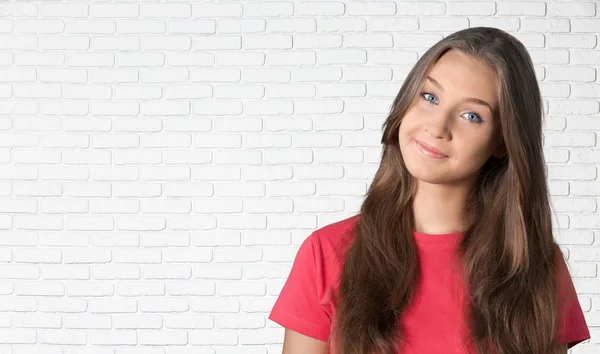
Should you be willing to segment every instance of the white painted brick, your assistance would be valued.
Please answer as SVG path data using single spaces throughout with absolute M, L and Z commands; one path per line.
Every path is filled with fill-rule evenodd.
M 212 216 L 189 216 L 172 216 L 168 218 L 167 228 L 171 230 L 211 230 L 217 228 L 216 218 Z
M 366 192 L 366 188 L 367 186 L 365 182 L 354 181 L 342 182 L 338 181 L 334 182 L 329 181 L 325 181 L 317 184 L 317 191 L 320 195 L 325 196 L 334 195 L 364 195 Z
M 135 265 L 95 265 L 92 268 L 93 279 L 98 279 L 113 280 L 118 279 L 139 279 L 140 273 L 139 266 Z M 125 282 L 119 282 L 117 285 L 117 293 L 120 294 L 119 289 L 123 286 Z M 125 236 L 126 234 L 122 233 L 118 234 Z
M 158 66 L 162 66 L 165 61 L 164 53 L 117 53 L 116 62 L 118 66 L 145 67 Z M 140 47 L 137 44 L 137 40 L 130 37 L 122 38 L 128 42 L 119 44 L 116 41 L 106 45 L 101 44 L 97 45 L 104 50 L 123 50 L 132 49 L 135 47 Z M 148 72 L 144 73 L 147 75 Z
M 193 209 L 194 213 L 229 213 L 242 212 L 243 208 L 241 199 L 222 198 L 222 199 L 211 198 L 209 199 L 202 199 L 194 200 Z M 212 195 L 212 188 L 210 193 L 206 196 Z
M 91 67 L 88 71 L 90 74 L 90 83 L 111 83 L 132 82 L 136 82 L 138 79 L 138 71 L 134 69 L 129 69 L 125 68 L 119 69 L 99 68 L 95 69 Z
M 162 152 L 154 150 L 143 151 L 131 150 L 116 150 L 113 155 L 113 160 L 114 164 L 118 165 L 127 164 L 160 164 L 162 161 Z
M 600 113 L 600 103 L 595 100 L 554 100 L 550 102 L 550 113 L 554 115 L 568 114 L 573 115 L 578 115 L 595 114 Z
M 47 166 L 42 168 L 41 166 L 39 175 L 41 179 L 46 180 L 86 180 L 89 176 L 89 171 L 87 167 L 67 166 Z
M 167 54 L 167 63 L 171 66 L 212 66 L 215 62 L 213 53 L 196 52 L 175 52 Z M 257 55 L 261 55 L 261 53 L 256 53 Z
M 293 203 L 291 199 L 285 199 L 278 198 L 274 199 L 249 199 L 244 201 L 244 210 L 249 213 L 291 213 L 293 210 Z
M 342 138 L 341 134 L 329 133 L 297 133 L 293 135 L 293 143 L 294 147 L 304 148 L 309 147 L 337 147 L 341 146 Z
M 244 180 L 251 181 L 255 180 L 259 181 L 274 180 L 288 180 L 292 178 L 293 174 L 293 169 L 289 166 L 248 166 L 244 167 L 243 174 Z
M 200 148 L 237 148 L 241 147 L 242 141 L 242 135 L 225 134 L 211 133 L 209 134 L 193 134 L 193 146 Z
M 316 191 L 316 187 L 314 182 L 270 182 L 267 187 L 267 195 L 271 197 L 290 196 L 300 196 L 313 195 Z
M 38 48 L 38 38 L 34 35 L 0 35 L 0 49 L 5 50 L 34 50 Z M 41 41 L 39 46 L 42 47 Z
M 166 33 L 166 20 L 144 19 L 121 19 L 117 21 L 117 27 L 116 32 L 123 34 L 151 34 Z M 159 4 L 152 4 L 152 6 L 162 6 Z M 142 11 L 147 11 L 145 6 L 144 8 L 143 6 Z
M 106 315 L 100 315 L 78 314 L 66 314 L 65 317 L 64 324 L 65 328 L 84 329 L 111 329 L 111 317 Z
M 462 29 L 468 26 L 468 19 L 463 17 L 457 17 L 453 18 L 437 18 L 434 20 L 425 22 L 421 25 L 421 29 L 425 32 L 454 32 Z
M 264 183 L 254 182 L 213 182 L 214 188 L 214 197 L 261 197 L 265 196 L 265 187 Z
M 556 197 L 552 199 L 553 210 L 557 212 L 580 213 L 586 213 L 595 212 L 597 209 L 597 204 L 596 199 L 592 198 L 586 198 L 564 197 Z
M 266 19 L 248 19 L 238 18 L 236 19 L 218 19 L 216 31 L 220 33 L 254 33 L 261 32 L 265 31 L 266 27 Z
M 138 341 L 140 345 L 167 345 L 176 346 L 186 345 L 188 342 L 188 332 L 184 330 L 169 330 L 162 329 L 158 330 L 141 330 L 137 332 Z
M 140 112 L 139 104 L 136 102 L 120 102 L 112 101 L 104 102 L 100 101 L 90 102 L 89 112 L 93 115 L 138 115 Z
M 36 49 L 47 50 L 79 50 L 84 51 L 90 48 L 90 41 L 89 37 L 79 36 L 74 36 L 70 35 L 66 36 L 53 35 L 51 36 L 39 36 L 39 47 Z M 20 39 L 23 41 L 25 38 Z
M 594 80 L 595 76 L 595 70 L 591 68 L 567 67 L 554 66 L 546 69 L 546 79 L 550 81 L 584 81 L 589 82 Z
M 0 10 L 0 16 L 5 17 L 3 16 L 14 17 L 37 17 L 39 13 L 39 8 L 37 4 L 29 3 L 5 3 Z
M 288 70 L 278 69 L 270 69 L 248 69 L 244 70 L 241 80 L 245 82 L 288 82 L 290 79 L 290 74 Z M 230 71 L 234 69 L 229 69 L 228 73 L 230 73 L 229 77 L 227 77 L 228 82 L 234 82 L 235 75 L 234 74 L 240 71 Z
M 241 167 L 225 166 L 192 166 L 192 179 L 194 180 L 213 181 L 211 180 L 233 181 L 240 180 L 241 176 Z
M 600 30 L 600 19 L 581 19 L 579 18 L 572 21 L 571 26 L 571 31 L 578 33 L 585 32 L 598 33 Z
M 596 36 L 589 34 L 545 34 L 546 40 L 546 46 L 549 48 L 593 48 L 596 46 L 597 40 Z
M 215 33 L 216 24 L 216 20 L 196 20 L 198 19 L 191 20 L 184 19 L 180 20 L 173 20 L 168 22 L 167 26 L 167 31 L 171 33 L 186 34 L 206 34 Z
M 294 201 L 295 211 L 312 213 L 319 212 L 339 212 L 344 210 L 344 200 L 340 198 L 296 198 Z
M 169 85 L 171 84 L 165 86 L 164 93 L 164 97 L 167 99 L 178 99 L 195 98 L 199 98 L 210 97 L 212 94 L 212 87 L 204 84 L 192 85 L 187 84 L 179 85 Z M 188 125 L 192 123 L 194 120 L 188 119 Z M 179 123 L 183 123 L 185 121 L 181 120 L 174 120 Z M 202 119 L 198 119 L 198 121 L 202 122 Z M 173 124 L 173 126 L 177 126 L 178 125 Z
M 414 33 L 403 34 L 399 33 L 394 35 L 394 47 L 407 48 L 428 48 L 443 38 L 441 34 Z
M 4 82 L 8 82 L 21 81 L 19 82 L 36 81 L 36 72 L 35 68 L 11 68 L 9 69 L 0 69 L 0 81 Z M 40 77 L 41 80 L 41 74 Z
M 192 272 L 190 265 L 176 264 L 165 265 L 161 264 L 162 265 L 146 265 L 142 267 L 142 277 L 145 279 L 190 279 Z
M 142 49 L 147 50 L 173 51 L 188 50 L 191 48 L 191 38 L 188 36 L 146 36 L 142 38 Z
M 212 152 L 207 150 L 201 151 L 192 150 L 188 149 L 169 149 L 163 154 L 165 164 L 201 164 L 210 163 L 212 160 Z
M 291 245 L 291 238 L 289 232 L 283 231 L 247 231 L 242 234 L 243 244 L 246 245 L 253 246 L 262 245 L 266 246 L 279 245 Z M 247 265 L 244 268 L 244 273 L 247 278 Z M 255 265 L 262 268 L 264 265 Z
M 303 49 L 307 49 L 338 48 L 342 47 L 343 40 L 343 36 L 340 34 L 295 34 L 293 38 L 293 44 L 294 48 Z
M 212 4 L 202 4 L 194 3 L 193 6 L 193 16 L 202 18 L 203 17 L 220 18 L 225 17 L 241 17 L 243 13 L 243 4 L 225 4 L 227 3 L 219 4 L 216 3 Z
M 560 133 L 556 132 L 545 132 L 544 134 L 546 138 L 546 146 L 553 147 L 564 147 L 568 146 L 573 147 L 590 147 L 595 146 L 596 142 L 596 135 L 591 132 L 564 132 Z
M 222 245 L 233 246 L 240 245 L 240 231 L 225 231 L 213 230 L 211 231 L 204 231 L 196 232 L 192 234 L 192 244 L 195 246 L 218 246 Z
M 314 65 L 316 62 L 316 56 L 314 52 L 310 51 L 274 51 L 268 53 L 267 59 L 267 63 L 272 66 L 291 66 Z
M 150 200 L 145 200 L 141 201 L 141 212 L 145 214 L 188 214 L 191 210 L 191 203 L 189 200 L 167 199 L 154 199 Z
M 82 164 L 107 165 L 111 162 L 111 151 L 93 150 L 64 150 L 62 155 L 63 159 L 63 163 L 68 164 L 75 164 L 73 165 Z
M 142 183 L 139 182 L 135 183 L 113 183 L 112 193 L 116 197 L 158 197 L 161 193 L 161 188 L 160 184 L 156 183 Z
M 110 214 L 114 213 L 125 214 L 134 214 L 140 212 L 140 202 L 136 200 L 132 200 L 122 201 L 118 200 L 98 199 L 90 200 L 89 205 L 89 212 L 92 214 Z
M 543 33 L 554 32 L 570 32 L 571 24 L 568 18 L 522 18 L 521 21 L 521 30 L 527 32 L 539 32 Z
M 64 85 L 63 92 L 63 97 L 69 99 L 111 99 L 112 95 L 112 90 L 110 86 L 106 86 L 78 85 Z
M 294 111 L 299 114 L 305 115 L 312 114 L 326 114 L 341 113 L 344 108 L 344 101 L 340 100 L 324 99 L 320 100 L 316 99 L 310 100 L 299 100 L 294 103 Z
M 129 345 L 134 345 L 138 343 L 138 335 L 136 331 L 118 330 L 90 330 L 85 332 L 89 334 L 89 340 L 90 344 L 97 345 L 112 345 L 116 346 Z
M 123 3 L 119 4 L 115 3 L 113 4 L 99 3 L 91 4 L 89 12 L 91 17 L 122 18 L 135 17 L 139 16 L 140 12 L 138 4 L 129 4 Z
M 574 83 L 570 86 L 572 86 L 572 91 L 571 96 L 573 97 L 594 98 L 600 96 L 600 84 L 590 83 Z M 593 127 L 594 122 L 600 121 L 599 118 L 593 119 L 593 117 L 589 117 L 587 122 L 589 122 Z M 585 117 L 575 117 L 575 119 L 582 119 Z
M 84 19 L 68 19 L 65 21 L 66 31 L 67 33 L 78 34 L 110 34 L 115 32 L 116 28 L 115 21 L 111 20 L 106 20 L 96 19 L 92 20 Z M 63 10 L 57 10 L 53 9 L 59 18 L 63 16 L 58 14 Z M 52 4 L 55 5 L 64 5 L 71 6 L 74 4 Z M 65 11 L 71 11 L 66 9 Z
M 345 15 L 354 16 L 383 16 L 396 15 L 397 8 L 396 3 L 389 1 L 357 1 L 345 4 L 346 10 Z M 405 4 L 398 5 L 398 8 L 402 8 Z
M 318 180 L 339 179 L 344 176 L 344 167 L 337 165 L 324 165 L 316 164 L 312 166 L 310 165 L 299 166 L 295 167 L 295 175 L 297 179 L 302 180 Z
M 4 33 L 8 33 L 13 32 L 14 28 L 14 22 L 13 20 L 5 19 L 0 19 L 0 32 Z
M 328 32 L 364 32 L 367 28 L 367 22 L 365 19 L 357 18 L 330 18 L 325 17 L 321 18 L 317 18 L 317 28 L 319 32 L 327 33 Z M 371 28 L 372 31 L 383 30 L 382 28 L 387 26 L 383 25 L 379 28 L 378 25 L 373 25 Z M 406 21 L 412 23 L 411 29 L 417 29 L 417 20 L 413 19 L 412 21 Z M 372 18 L 371 21 L 385 21 L 385 19 Z M 389 28 L 386 30 L 394 30 Z
M 506 16 L 544 16 L 547 14 L 546 3 L 542 2 L 499 2 L 497 5 L 497 15 Z
M 62 198 L 60 199 L 45 199 L 41 200 L 39 205 L 41 213 L 50 214 L 80 213 L 85 213 L 89 210 L 87 201 L 74 198 Z
M 125 216 L 121 217 L 117 217 L 116 224 L 117 229 L 122 230 L 163 230 L 165 227 L 165 222 L 164 218 L 160 217 L 146 216 Z
M 469 18 L 470 26 L 474 27 L 474 26 L 478 27 L 485 26 L 498 28 L 510 33 L 515 32 L 519 30 L 521 26 L 521 19 L 512 17 L 494 17 L 486 16 L 478 17 L 474 16 Z
M 496 12 L 496 2 L 491 2 L 466 1 L 462 2 L 451 2 L 447 4 L 446 15 L 457 16 L 466 16 L 481 15 L 479 16 L 494 15 Z M 442 4 L 435 2 L 431 3 L 422 2 L 417 5 L 421 5 L 421 9 L 426 9 L 435 13 L 426 13 L 426 15 L 438 15 L 434 11 L 439 11 L 443 8 Z M 402 6 L 403 11 L 407 9 L 407 7 Z
M 22 66 L 61 66 L 65 61 L 65 54 L 61 53 L 51 52 L 44 53 L 38 52 L 19 52 L 15 53 L 14 60 L 15 64 Z M 24 81 L 22 80 L 26 78 L 20 78 L 19 81 Z
M 87 4 L 71 3 L 47 3 L 41 4 L 40 15 L 43 17 L 59 17 L 76 18 L 87 17 L 89 13 L 89 8 Z
M 597 229 L 600 224 L 600 216 L 592 214 L 575 214 L 570 217 L 570 226 L 574 229 Z
M 282 19 L 272 18 L 266 20 L 266 30 L 269 32 L 292 32 L 296 33 L 311 32 L 316 32 L 316 19 L 310 18 L 286 19 Z
M 55 34 L 64 32 L 65 28 L 64 21 L 57 19 L 17 19 L 14 24 L 14 28 L 15 32 L 20 33 L 38 33 Z
M 292 36 L 285 34 L 267 34 L 269 35 L 261 34 L 246 34 L 242 39 L 242 44 L 243 48 L 248 50 L 263 49 L 288 49 L 292 48 Z
M 159 18 L 163 17 L 170 18 L 181 18 L 190 17 L 192 12 L 192 8 L 191 4 L 181 3 L 174 3 L 170 4 L 141 4 L 141 15 L 146 18 Z
M 257 98 L 259 99 L 264 97 L 264 92 L 265 90 L 263 86 L 254 84 L 243 85 L 237 84 L 238 85 L 228 84 L 218 84 L 214 86 L 213 92 L 213 96 L 217 99 L 227 99 L 231 98 L 248 99 Z
M 547 3 L 547 16 L 568 17 L 576 17 L 583 16 L 592 17 L 596 14 L 596 10 L 597 4 L 590 2 L 585 2 L 581 3 Z
M 187 69 L 179 68 L 145 68 L 140 70 L 140 81 L 143 82 L 154 83 L 161 82 L 159 83 L 182 82 L 187 82 L 189 78 L 189 72 Z
M 224 35 L 199 35 L 194 37 L 192 40 L 193 49 L 200 50 L 238 50 L 242 48 L 242 36 Z M 291 44 L 291 36 L 289 41 Z
M 12 149 L 12 158 L 13 162 L 20 164 L 57 164 L 61 162 L 61 151 L 56 149 Z
M 285 150 L 273 149 L 268 149 L 263 152 L 263 163 L 268 165 L 271 164 L 290 164 L 288 163 L 299 164 L 310 163 L 314 160 L 312 151 L 308 149 L 294 149 L 290 148 Z

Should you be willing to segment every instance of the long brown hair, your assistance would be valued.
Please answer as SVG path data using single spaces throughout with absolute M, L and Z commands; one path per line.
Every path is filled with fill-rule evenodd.
M 346 253 L 339 281 L 338 295 L 333 298 L 337 309 L 332 336 L 336 354 L 395 353 L 405 338 L 400 319 L 410 303 L 420 270 L 417 251 L 412 235 L 414 225 L 412 204 L 416 183 L 405 165 L 399 146 L 398 131 L 404 115 L 417 95 L 427 73 L 441 56 L 450 49 L 457 50 L 485 63 L 494 69 L 501 132 L 507 155 L 501 158 L 491 157 L 482 167 L 464 214 L 472 217 L 466 221 L 465 235 L 457 246 L 460 271 L 468 291 L 464 308 L 472 347 L 478 353 L 555 353 L 558 348 L 557 335 L 559 298 L 555 263 L 560 251 L 552 233 L 551 214 L 542 145 L 542 100 L 531 58 L 522 43 L 509 34 L 496 28 L 478 27 L 461 30 L 447 36 L 423 54 L 408 75 L 396 97 L 383 127 L 381 163 L 360 210 L 360 217 L 353 231 L 354 238 Z

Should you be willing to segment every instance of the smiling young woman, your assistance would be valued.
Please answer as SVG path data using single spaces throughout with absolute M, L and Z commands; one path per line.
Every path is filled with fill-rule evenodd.
M 542 142 L 542 101 L 532 62 L 525 47 L 511 35 L 496 28 L 478 27 L 455 32 L 437 43 L 421 57 L 409 74 L 396 97 L 383 127 L 381 163 L 358 214 L 316 230 L 301 245 L 288 278 L 268 318 L 286 328 L 283 349 L 284 354 L 366 354 L 492 353 L 497 354 L 561 354 L 590 336 L 567 266 L 553 235 Z

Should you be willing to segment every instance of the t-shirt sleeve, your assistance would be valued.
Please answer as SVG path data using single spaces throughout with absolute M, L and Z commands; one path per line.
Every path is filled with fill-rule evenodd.
M 581 307 L 577 295 L 571 276 L 564 259 L 560 253 L 557 267 L 559 278 L 560 304 L 558 340 L 560 344 L 568 344 L 568 349 L 587 339 L 591 338 L 589 330 Z
M 323 305 L 326 285 L 324 279 L 323 259 L 321 249 L 315 245 L 316 232 L 306 238 L 301 245 L 296 255 L 289 275 L 274 305 L 268 318 L 282 326 L 318 340 L 327 341 L 330 335 L 331 323 L 330 316 Z

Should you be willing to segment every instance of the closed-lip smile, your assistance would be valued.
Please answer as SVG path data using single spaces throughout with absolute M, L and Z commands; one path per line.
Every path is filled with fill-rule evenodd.
M 421 141 L 417 140 L 415 140 L 415 141 L 420 148 L 426 152 L 428 152 L 434 155 L 438 155 L 440 157 L 448 157 L 446 154 L 435 148 Z

